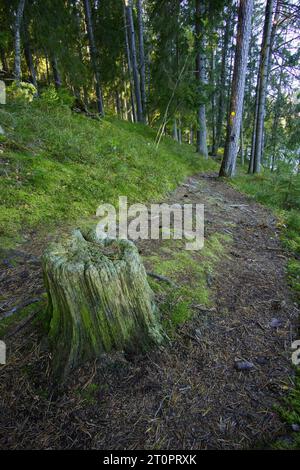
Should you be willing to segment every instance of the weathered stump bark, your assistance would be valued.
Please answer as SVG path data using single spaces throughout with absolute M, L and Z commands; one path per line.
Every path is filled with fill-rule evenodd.
M 135 246 L 132 242 L 125 240 L 99 240 L 94 233 L 84 235 L 77 229 L 71 237 L 49 247 L 43 257 L 43 268 L 48 298 L 48 311 L 50 318 L 49 336 L 53 351 L 53 367 L 56 377 L 64 377 L 70 370 L 86 360 L 97 357 L 103 353 L 113 350 L 124 350 L 132 353 L 146 351 L 150 347 L 162 341 L 162 334 L 152 293 L 148 283 L 145 270 Z

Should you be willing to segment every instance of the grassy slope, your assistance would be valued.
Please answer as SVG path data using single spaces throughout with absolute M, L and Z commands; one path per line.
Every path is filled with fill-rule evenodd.
M 157 150 L 155 143 L 155 131 L 140 124 L 134 125 L 111 117 L 100 121 L 70 112 L 69 108 L 39 100 L 30 104 L 16 102 L 0 107 L 0 122 L 6 132 L 6 137 L 0 141 L 0 191 L 3 196 L 0 205 L 0 247 L 13 247 L 24 238 L 24 234 L 33 230 L 42 238 L 45 230 L 54 231 L 56 226 L 68 223 L 81 223 L 95 213 L 100 202 L 117 203 L 119 196 L 127 196 L 129 203 L 153 201 L 158 202 L 171 190 L 175 188 L 189 174 L 215 168 L 216 164 L 210 160 L 206 161 L 198 156 L 192 147 L 186 144 L 180 145 L 170 138 L 164 138 Z M 178 303 L 177 315 L 170 311 L 171 323 L 175 325 L 181 323 L 191 315 L 190 306 L 196 295 L 193 288 L 186 288 Z M 191 252 L 181 253 L 175 242 L 172 246 L 170 256 L 178 271 L 183 272 L 189 269 L 194 275 L 195 265 L 191 261 Z M 20 313 L 0 322 L 0 337 L 10 327 L 27 316 L 31 308 L 24 308 Z M 198 267 L 195 283 L 212 256 L 220 247 L 214 245 L 201 253 L 205 262 Z M 198 301 L 209 302 L 208 289 L 203 280 L 197 288 Z M 151 265 L 159 272 L 168 274 L 169 263 L 163 263 L 158 255 Z M 161 289 L 157 282 L 153 281 L 153 288 Z
M 279 224 L 282 229 L 282 241 L 289 253 L 289 260 L 287 270 L 289 282 L 295 294 L 296 301 L 300 304 L 300 175 L 273 174 L 267 173 L 255 176 L 241 176 L 231 180 L 231 184 L 237 189 L 250 195 L 260 202 L 272 208 L 278 217 Z M 289 396 L 279 411 L 284 419 L 289 425 L 296 424 L 300 426 L 300 367 L 296 367 L 296 371 L 295 388 L 290 392 Z M 300 449 L 300 433 L 295 431 L 290 438 L 277 442 L 273 447 L 281 449 Z
M 212 168 L 214 164 L 200 159 L 189 145 L 180 145 L 165 137 L 157 150 L 155 146 L 155 132 L 146 126 L 130 124 L 113 118 L 107 118 L 100 122 L 71 112 L 67 107 L 50 104 L 41 99 L 30 104 L 13 103 L 0 107 L 0 121 L 8 136 L 0 142 L 0 189 L 2 197 L 0 211 L 0 241 L 2 246 L 12 246 L 24 231 L 39 228 L 52 228 L 61 221 L 74 221 L 79 218 L 95 214 L 97 206 L 102 202 L 115 203 L 120 195 L 128 196 L 129 202 L 157 201 L 182 181 L 184 177 L 197 171 Z

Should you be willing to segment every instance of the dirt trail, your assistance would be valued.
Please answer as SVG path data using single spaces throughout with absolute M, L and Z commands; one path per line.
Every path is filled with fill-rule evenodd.
M 170 196 L 169 201 L 174 202 L 186 201 L 205 204 L 206 235 L 221 231 L 233 236 L 228 256 L 224 257 L 210 281 L 216 308 L 195 312 L 194 318 L 178 330 L 174 342 L 161 350 L 129 362 L 120 355 L 104 359 L 98 364 L 89 364 L 75 373 L 63 394 L 57 395 L 50 390 L 47 381 L 48 351 L 40 342 L 34 329 L 29 325 L 9 340 L 9 364 L 0 372 L 0 448 L 180 449 L 237 449 L 262 446 L 287 432 L 273 408 L 286 393 L 291 383 L 292 374 L 290 345 L 293 337 L 293 326 L 299 314 L 288 290 L 285 275 L 286 258 L 281 248 L 274 218 L 269 211 L 212 176 L 200 175 L 190 179 Z M 35 267 L 35 281 L 29 294 L 33 297 L 42 287 L 39 269 Z M 91 383 L 100 384 L 95 401 L 83 396 Z M 237 370 L 235 363 L 236 359 L 250 361 L 254 366 L 248 370 Z M 19 273 L 16 267 L 14 274 L 15 282 Z

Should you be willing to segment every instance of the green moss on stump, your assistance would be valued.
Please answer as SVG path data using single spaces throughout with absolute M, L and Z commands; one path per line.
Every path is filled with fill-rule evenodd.
M 48 313 L 51 319 L 49 335 L 53 350 L 53 367 L 55 375 L 62 378 L 73 368 L 88 359 L 98 357 L 104 352 L 115 350 L 124 350 L 131 353 L 142 352 L 161 342 L 163 338 L 152 291 L 149 286 L 144 267 L 134 244 L 126 240 L 97 240 L 95 234 L 82 234 L 79 230 L 75 230 L 72 235 L 59 243 L 50 245 L 43 257 L 43 269 L 48 298 Z

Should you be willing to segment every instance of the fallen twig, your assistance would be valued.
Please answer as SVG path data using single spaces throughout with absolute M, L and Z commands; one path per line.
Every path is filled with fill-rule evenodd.
M 37 298 L 29 299 L 14 307 L 10 310 L 4 313 L 1 319 L 9 318 L 11 316 L 29 305 L 36 303 L 41 301 L 43 299 L 41 297 Z
M 173 287 L 178 287 L 172 280 L 165 276 L 161 275 L 151 272 L 147 272 L 147 275 L 156 279 L 160 281 L 166 282 L 167 283 Z
M 38 309 L 26 318 L 21 321 L 15 328 L 6 335 L 6 338 L 8 338 L 14 335 L 27 325 L 27 324 L 31 322 L 36 315 L 41 312 L 41 309 Z

